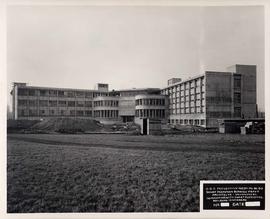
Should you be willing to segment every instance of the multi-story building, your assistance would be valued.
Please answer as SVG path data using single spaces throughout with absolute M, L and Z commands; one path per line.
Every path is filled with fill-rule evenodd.
M 236 65 L 228 68 L 228 72 L 219 72 L 207 71 L 202 75 L 182 81 L 179 79 L 173 84 L 170 80 L 166 88 L 162 89 L 161 93 L 169 96 L 169 111 L 168 122 L 172 124 L 183 124 L 198 125 L 206 127 L 217 127 L 218 125 L 217 119 L 226 118 L 256 118 L 256 66 L 248 65 Z
M 183 81 L 179 78 L 173 78 L 168 81 L 168 85 L 165 89 L 154 88 L 119 90 L 109 90 L 108 84 L 97 84 L 96 88 L 92 90 L 72 89 L 27 86 L 25 83 L 15 83 L 11 92 L 13 100 L 13 119 L 39 119 L 49 117 L 67 117 L 92 118 L 104 123 L 129 122 L 134 121 L 139 124 L 140 119 L 149 118 L 158 120 L 172 124 L 193 125 L 197 125 L 205 127 L 218 127 L 217 119 L 230 118 L 252 118 L 256 117 L 256 66 L 248 65 L 236 65 L 229 68 L 227 72 L 219 72 L 207 71 L 203 74 Z
M 135 114 L 135 100 L 142 95 L 146 96 L 151 101 L 147 106 L 147 110 L 161 110 L 156 113 L 151 114 L 150 118 L 167 121 L 165 110 L 167 109 L 164 102 L 155 101 L 152 106 L 152 99 L 153 100 L 167 99 L 164 95 L 160 95 L 160 88 L 155 88 L 135 89 L 115 91 L 116 90 L 109 91 L 108 84 L 97 84 L 97 88 L 93 90 L 71 89 L 63 88 L 41 87 L 29 86 L 25 83 L 14 83 L 12 91 L 11 91 L 13 103 L 13 119 L 28 119 L 35 120 L 44 118 L 59 117 L 93 118 L 103 123 L 130 122 L 139 120 L 139 116 Z M 143 114 L 142 118 L 146 117 Z

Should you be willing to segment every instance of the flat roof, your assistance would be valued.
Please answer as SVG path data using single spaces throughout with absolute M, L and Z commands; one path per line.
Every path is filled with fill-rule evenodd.
M 127 89 L 117 90 L 115 91 L 124 92 L 137 91 L 146 90 L 150 90 L 159 91 L 162 89 L 158 88 L 133 88 L 131 89 Z
M 61 88 L 51 87 L 35 86 L 22 86 L 19 88 L 26 88 L 35 89 L 39 89 L 54 90 L 63 90 L 68 91 L 68 90 L 72 91 L 70 90 L 75 91 L 85 91 L 94 92 L 92 91 L 99 92 L 108 92 L 106 91 L 102 91 L 91 89 L 93 90 L 88 89 L 84 89 L 70 88 Z
M 55 90 L 73 91 L 82 91 L 87 92 L 85 91 L 92 92 L 108 93 L 113 92 L 125 92 L 140 91 L 144 90 L 149 91 L 159 91 L 162 89 L 158 88 L 135 88 L 129 89 L 117 90 L 115 89 L 107 91 L 100 90 L 94 89 L 87 89 L 69 88 L 65 88 L 53 87 L 35 86 L 29 86 L 25 83 L 15 82 L 14 83 L 24 86 L 18 86 L 21 88 L 38 89 Z M 24 84 L 26 85 L 23 85 Z

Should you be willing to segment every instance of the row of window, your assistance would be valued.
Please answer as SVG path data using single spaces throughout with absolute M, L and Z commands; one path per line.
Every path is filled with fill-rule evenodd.
M 198 101 L 203 101 L 205 100 L 204 96 L 199 96 L 201 95 L 197 96 L 193 95 L 191 96 L 185 96 L 178 98 L 180 97 L 176 98 L 169 98 L 169 104 L 175 103 L 179 103 L 179 102 L 183 103 L 183 102 Z
M 43 110 L 29 109 L 19 109 L 18 112 L 18 116 L 44 116 L 42 117 L 51 116 L 85 116 L 92 117 L 92 111 L 90 110 L 85 111 L 81 110 L 76 110 L 78 111 L 72 110 L 49 110 L 41 109 Z
M 137 99 L 136 102 L 136 106 L 141 105 L 154 105 L 161 106 L 165 106 L 165 99 Z
M 18 96 L 32 96 L 57 97 L 74 97 L 87 98 L 91 98 L 101 96 L 109 96 L 109 93 L 105 92 L 99 92 L 81 91 L 72 91 L 54 90 L 36 89 L 23 88 L 19 88 L 18 91 Z
M 94 113 L 94 117 L 103 118 L 118 118 L 119 114 L 118 110 L 95 110 Z
M 92 101 L 69 101 L 45 100 L 25 100 L 19 99 L 18 102 L 18 106 L 30 106 L 35 107 L 39 106 L 44 107 L 59 107 L 57 106 L 64 107 L 84 107 L 92 107 Z
M 172 107 L 174 107 L 176 105 L 178 108 L 181 105 L 183 108 L 185 104 L 187 106 L 192 105 L 196 105 L 200 106 L 201 105 L 205 105 L 205 100 L 203 99 L 199 100 L 201 99 L 197 100 L 193 100 L 179 101 L 173 100 L 171 101 L 169 106 Z
M 179 100 L 180 96 L 182 98 L 191 98 L 189 97 L 198 98 L 204 98 L 204 96 L 205 92 L 191 93 L 193 92 L 187 93 L 183 93 L 177 92 L 177 93 L 169 95 L 170 100 L 171 99 L 174 98 L 178 98 Z
M 122 91 L 118 92 L 121 94 L 119 95 L 123 97 L 126 96 L 133 96 L 145 94 L 160 94 L 160 90 L 158 89 L 156 90 L 139 90 L 135 91 L 137 90 L 133 91 Z
M 213 97 L 206 97 L 206 101 L 209 103 L 219 104 L 220 103 L 231 103 L 232 101 L 231 97 L 221 96 L 217 96 Z
M 191 125 L 205 125 L 205 120 L 203 119 L 172 119 L 170 120 L 169 118 L 168 122 L 171 124 L 176 124 Z
M 221 111 L 217 112 L 210 112 L 212 111 L 208 112 L 207 111 L 207 115 L 210 117 L 215 118 L 230 118 L 231 116 L 231 112 L 223 111 L 225 112 Z
M 169 109 L 170 114 L 176 115 L 179 114 L 191 114 L 204 113 L 205 111 L 204 106 L 198 106 L 196 107 L 189 107 L 183 108 Z
M 183 90 L 174 92 L 169 92 L 168 95 L 171 96 L 177 96 L 192 95 L 197 94 L 204 93 L 204 88 L 202 87 L 197 88 L 195 90 L 195 88 Z
M 199 78 L 191 81 L 185 82 L 184 82 L 175 86 L 168 88 L 164 90 L 163 91 L 164 94 L 168 95 L 174 92 L 177 92 L 181 90 L 186 90 L 191 89 L 195 87 L 199 88 L 204 86 L 204 82 L 203 78 Z
M 155 118 L 165 118 L 165 110 L 163 109 L 139 109 L 141 110 L 136 110 L 135 113 L 136 117 L 140 117 Z
M 195 92 L 197 93 L 191 92 L 185 92 L 187 93 L 183 92 L 178 92 L 174 94 L 170 94 L 169 97 L 170 98 L 180 98 L 178 97 L 184 98 L 182 97 L 189 98 L 190 96 L 193 97 L 191 96 L 196 96 L 196 98 L 199 98 L 204 97 L 205 92 Z
M 56 96 L 64 97 L 62 96 L 69 97 L 82 97 L 91 98 L 93 97 L 95 93 L 86 91 L 72 91 L 54 90 L 36 89 L 23 88 L 19 88 L 18 91 L 18 95 L 21 96 L 45 96 L 58 97 Z
M 120 92 L 122 91 L 102 92 L 95 91 L 93 92 L 89 91 L 85 91 L 59 90 L 42 89 L 24 88 L 18 88 L 18 95 L 21 96 L 43 96 L 48 97 L 46 96 L 57 97 L 79 97 L 83 98 L 83 97 L 87 98 L 91 98 L 101 96 L 120 96 L 118 95 L 125 96 L 135 96 L 139 94 L 147 94 L 151 93 L 155 94 L 159 94 L 160 90 L 148 91 L 140 91 L 142 90 L 136 91 L 126 91 Z
M 99 101 L 94 101 L 94 107 L 101 107 L 105 106 L 112 107 L 118 107 L 119 103 L 119 101 L 113 100 L 103 100 Z

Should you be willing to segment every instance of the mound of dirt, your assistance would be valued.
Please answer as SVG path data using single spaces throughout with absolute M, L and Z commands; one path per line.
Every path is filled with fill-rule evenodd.
M 204 132 L 205 130 L 205 128 L 199 126 L 187 125 L 178 125 L 178 124 L 174 126 L 174 129 L 182 132 L 186 132 L 190 133 L 195 132 Z
M 104 125 L 104 130 L 113 131 L 132 131 L 139 130 L 140 128 L 140 126 L 132 122 L 128 122 L 130 123 L 119 123 L 107 125 Z
M 19 132 L 23 130 L 31 128 L 32 126 L 40 122 L 39 120 L 7 120 L 7 131 L 8 133 Z
M 162 133 L 165 134 L 185 134 L 200 133 L 204 133 L 208 131 L 204 128 L 199 126 L 187 125 L 181 125 L 177 124 L 175 125 L 170 125 L 162 126 Z
M 98 121 L 90 119 L 70 118 L 48 118 L 50 119 L 45 119 L 42 121 L 36 124 L 31 127 L 32 130 L 37 130 L 54 131 L 64 133 L 73 133 L 77 132 L 94 131 L 98 131 L 102 129 L 103 125 L 98 122 Z

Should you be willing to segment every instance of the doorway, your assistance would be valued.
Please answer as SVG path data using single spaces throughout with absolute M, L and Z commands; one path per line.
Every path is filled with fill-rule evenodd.
M 148 127 L 147 128 L 148 123 L 147 120 L 149 119 L 145 118 L 143 120 L 143 133 L 141 134 L 145 135 L 149 134 L 147 133 Z

